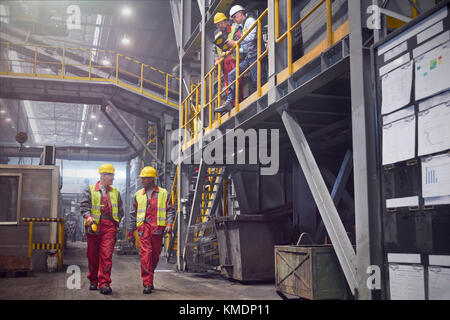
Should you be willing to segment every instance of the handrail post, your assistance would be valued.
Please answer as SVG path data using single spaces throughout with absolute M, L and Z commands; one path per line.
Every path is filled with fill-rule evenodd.
M 89 80 L 91 80 L 91 76 L 92 62 L 92 47 L 90 50 L 89 65 Z
M 32 256 L 32 249 L 33 241 L 32 243 L 33 235 L 33 222 L 32 220 L 29 224 L 29 231 L 28 248 L 28 256 L 31 260 Z
M 274 9 L 275 23 L 275 39 L 276 41 L 279 37 L 279 0 L 275 0 L 275 5 L 274 3 L 275 11 Z
M 143 75 L 144 65 L 145 64 L 141 63 L 141 75 L 140 92 L 142 95 L 143 91 L 143 78 L 144 80 Z
M 239 71 L 240 59 L 240 43 L 236 44 L 236 66 L 235 71 L 236 69 L 235 86 L 235 104 L 236 112 L 239 112 L 239 75 L 240 69 Z
M 166 97 L 166 104 L 168 101 L 168 89 L 169 75 L 170 74 L 166 73 L 166 89 L 165 87 L 166 91 L 165 90 Z
M 11 43 L 7 42 L 6 60 L 6 74 L 10 73 L 9 72 L 9 58 L 10 44 Z
M 257 29 L 258 27 L 257 34 L 257 93 L 258 97 L 260 97 L 262 92 L 261 87 L 261 75 L 262 77 L 261 70 L 261 57 L 262 35 L 261 24 L 261 20 L 258 20 Z
M 184 109 L 185 115 L 185 145 L 187 142 L 187 135 L 188 131 L 187 133 L 188 117 L 188 101 L 189 103 L 188 99 L 185 104 L 185 111 Z
M 328 47 L 331 47 L 333 44 L 333 39 L 332 20 L 332 0 L 326 0 L 327 21 L 327 39 Z
M 292 0 L 287 0 L 287 29 L 288 35 L 287 33 L 288 43 L 288 48 L 287 46 L 288 54 L 288 68 L 289 74 L 290 76 L 293 72 L 293 50 L 292 39 L 293 41 L 291 26 L 292 28 Z
M 58 261 L 58 270 L 61 270 L 62 268 L 62 264 L 63 260 L 62 257 L 64 238 L 64 223 L 60 222 L 58 222 L 59 228 L 59 240 Z
M 66 77 L 65 76 L 65 47 L 63 47 L 62 62 L 61 61 L 62 69 L 62 78 Z
M 221 107 L 221 86 L 222 70 L 222 66 L 220 61 L 218 64 L 218 91 L 217 106 Z M 219 124 L 221 124 L 221 115 L 219 112 L 218 121 L 219 119 Z
M 116 53 L 116 84 L 118 84 L 118 78 L 119 70 L 118 65 L 119 67 L 119 55 L 120 54 Z
M 37 68 L 37 46 L 33 46 L 35 47 L 35 52 L 34 67 L 34 76 L 37 76 L 37 70 L 36 72 Z
M 209 78 L 209 128 L 212 128 L 212 102 L 213 104 L 212 95 L 212 73 L 210 73 Z

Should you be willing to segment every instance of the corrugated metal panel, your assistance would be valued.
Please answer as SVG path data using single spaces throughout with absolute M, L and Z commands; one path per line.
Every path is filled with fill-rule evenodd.
M 310 51 L 326 38 L 326 4 L 324 3 L 309 17 L 302 23 L 300 27 L 295 30 L 294 35 L 295 44 L 302 40 L 303 46 L 303 52 L 306 53 Z M 348 19 L 348 11 L 347 0 L 334 0 L 332 5 L 333 17 L 333 32 Z M 319 0 L 304 0 L 302 1 L 298 1 L 293 9 L 293 25 L 297 22 L 319 3 Z

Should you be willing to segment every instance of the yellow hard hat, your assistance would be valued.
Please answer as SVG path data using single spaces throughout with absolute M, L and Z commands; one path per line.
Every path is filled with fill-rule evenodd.
M 151 177 L 156 178 L 157 176 L 157 171 L 152 167 L 144 167 L 141 171 L 139 178 L 140 177 Z
M 106 164 L 102 164 L 98 169 L 98 173 L 108 173 L 113 174 L 115 173 L 115 169 L 113 165 L 112 164 L 104 163 Z
M 227 18 L 224 13 L 219 12 L 215 14 L 214 18 L 214 22 L 215 24 L 221 21 L 227 20 Z

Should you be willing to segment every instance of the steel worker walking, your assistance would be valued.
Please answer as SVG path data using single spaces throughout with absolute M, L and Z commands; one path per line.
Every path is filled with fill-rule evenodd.
M 94 185 L 90 185 L 84 192 L 83 198 L 80 204 L 81 213 L 85 220 L 87 244 L 87 255 L 89 268 L 88 277 L 90 281 L 90 290 L 96 290 L 99 286 L 101 294 L 111 294 L 112 290 L 110 286 L 111 280 L 112 258 L 116 237 L 116 233 L 119 227 L 119 223 L 123 215 L 123 206 L 119 191 L 112 186 L 115 172 L 114 166 L 110 164 L 102 164 L 99 168 L 100 180 Z
M 141 248 L 141 275 L 144 287 L 143 294 L 150 294 L 154 288 L 153 284 L 154 272 L 159 261 L 159 257 L 164 233 L 171 233 L 174 216 L 174 210 L 169 204 L 167 190 L 161 187 L 157 186 L 155 180 L 157 176 L 156 170 L 151 167 L 144 167 L 140 174 L 143 188 L 137 191 L 133 200 L 134 205 L 130 214 L 129 231 L 128 236 L 131 240 L 134 236 L 133 231 L 137 229 Z

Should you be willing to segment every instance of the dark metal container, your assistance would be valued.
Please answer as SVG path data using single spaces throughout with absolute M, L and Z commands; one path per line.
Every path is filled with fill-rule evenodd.
M 247 214 L 216 218 L 215 223 L 219 249 L 219 255 L 221 271 L 224 276 L 233 279 L 241 281 L 264 281 L 274 280 L 274 246 L 289 243 L 290 237 L 288 230 L 288 219 L 289 215 L 285 214 L 261 215 L 249 215 Z

